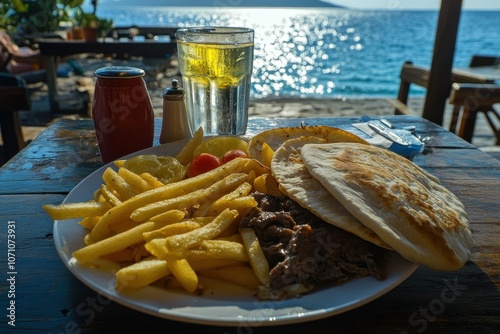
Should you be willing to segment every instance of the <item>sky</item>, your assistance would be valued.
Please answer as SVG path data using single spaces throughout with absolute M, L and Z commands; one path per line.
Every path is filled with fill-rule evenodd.
M 322 0 L 324 1 L 356 9 L 403 9 L 439 9 L 441 1 L 439 0 L 416 0 L 418 1 L 410 0 Z M 478 10 L 500 10 L 500 0 L 463 0 L 463 9 Z

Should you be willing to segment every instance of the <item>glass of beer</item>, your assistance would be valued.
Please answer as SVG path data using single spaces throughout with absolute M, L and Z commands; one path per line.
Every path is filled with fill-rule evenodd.
M 250 88 L 253 64 L 254 30 L 247 28 L 219 27 L 180 28 L 176 33 L 178 52 L 179 66 L 186 95 L 186 109 L 189 126 L 192 134 L 202 126 L 206 135 L 245 135 L 247 125 Z

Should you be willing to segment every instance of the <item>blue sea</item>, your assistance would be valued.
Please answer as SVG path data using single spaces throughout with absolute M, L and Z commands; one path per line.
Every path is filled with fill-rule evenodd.
M 397 94 L 399 83 L 399 72 L 403 62 L 409 60 L 420 66 L 429 66 L 431 62 L 434 38 L 438 15 L 438 11 L 395 11 L 387 10 L 375 11 L 317 8 L 244 8 L 152 7 L 134 7 L 100 6 L 97 11 L 100 16 L 114 19 L 117 26 L 135 25 L 152 26 L 243 26 L 255 29 L 255 55 L 251 94 L 253 98 L 288 97 L 341 98 L 392 97 Z M 500 55 L 500 11 L 464 11 L 461 17 L 454 63 L 458 67 L 467 67 L 472 54 Z M 423 89 L 415 88 L 411 95 L 417 96 L 426 94 Z

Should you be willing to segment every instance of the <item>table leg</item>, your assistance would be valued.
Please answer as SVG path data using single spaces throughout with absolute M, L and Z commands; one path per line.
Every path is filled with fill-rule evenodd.
M 468 106 L 464 106 L 463 112 L 462 119 L 458 135 L 465 140 L 469 142 L 473 141 L 472 140 L 475 124 L 477 116 L 477 110 L 473 110 Z
M 48 91 L 49 103 L 51 112 L 58 111 L 59 107 L 57 99 L 57 84 L 56 79 L 57 81 L 56 64 L 56 57 L 51 55 L 43 56 L 45 66 L 47 73 L 47 81 Z

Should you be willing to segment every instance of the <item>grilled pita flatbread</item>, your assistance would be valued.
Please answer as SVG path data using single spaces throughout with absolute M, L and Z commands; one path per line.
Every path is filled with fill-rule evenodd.
M 284 142 L 291 139 L 306 136 L 312 136 L 325 139 L 328 142 L 352 142 L 369 144 L 367 141 L 345 130 L 328 126 L 317 125 L 315 126 L 304 126 L 290 127 L 274 128 L 263 131 L 252 137 L 248 145 L 249 156 L 262 162 L 262 147 L 265 142 L 274 152 Z
M 363 239 L 385 248 L 392 249 L 384 242 L 372 231 L 366 227 L 344 208 L 340 202 L 333 197 L 323 185 L 319 181 L 312 177 L 302 162 L 300 156 L 300 152 L 303 145 L 307 143 L 326 143 L 327 140 L 309 136 L 289 140 L 284 143 L 276 150 L 271 163 L 271 168 L 273 175 L 280 185 L 280 190 L 289 197 L 328 223 L 352 233 Z
M 333 144 L 306 144 L 301 151 L 301 157 L 309 172 L 354 216 L 406 259 L 439 270 L 458 270 L 469 259 L 472 247 L 472 238 L 464 206 L 456 196 L 438 182 L 439 180 L 408 160 L 392 152 L 378 147 L 351 143 L 337 143 Z

